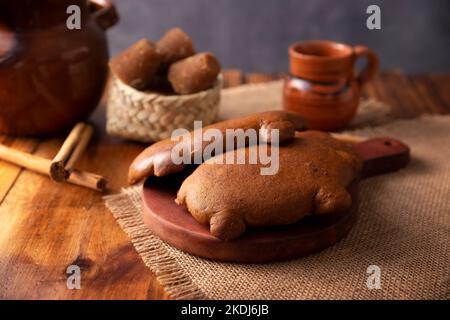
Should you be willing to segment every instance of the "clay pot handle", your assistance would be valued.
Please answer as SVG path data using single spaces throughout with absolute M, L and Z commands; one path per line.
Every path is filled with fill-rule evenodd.
M 367 59 L 367 66 L 363 69 L 358 77 L 360 84 L 363 85 L 369 81 L 378 73 L 379 69 L 379 61 L 378 57 L 375 52 L 368 48 L 364 46 L 356 46 L 354 49 L 355 54 L 357 59 L 365 56 Z
M 105 30 L 111 27 L 117 23 L 119 19 L 119 17 L 114 4 L 109 0 L 89 0 L 90 2 L 93 17 L 97 22 L 101 28 Z

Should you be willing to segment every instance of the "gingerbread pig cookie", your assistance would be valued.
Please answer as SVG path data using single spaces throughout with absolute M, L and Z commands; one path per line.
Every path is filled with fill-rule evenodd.
M 325 215 L 344 212 L 350 208 L 352 199 L 346 188 L 355 180 L 359 178 L 362 166 L 362 160 L 346 143 L 333 139 L 329 134 L 315 131 L 296 133 L 295 139 L 279 146 L 279 171 L 273 175 L 260 175 L 261 164 L 217 164 L 215 157 L 210 159 L 198 167 L 183 183 L 178 193 L 176 201 L 179 205 L 185 206 L 195 219 L 202 224 L 209 224 L 212 235 L 224 240 L 234 239 L 242 235 L 248 227 L 261 227 L 293 224 L 309 214 Z M 256 145 L 246 148 L 247 153 L 260 146 Z
M 270 133 L 272 129 L 279 129 L 279 133 L 280 141 L 286 140 L 295 136 L 295 130 L 304 130 L 304 122 L 301 117 L 293 113 L 282 111 L 270 111 L 250 115 L 245 117 L 224 121 L 206 127 L 201 130 L 213 129 L 217 129 L 223 134 L 224 144 L 225 147 L 226 133 L 226 129 L 241 129 L 246 130 L 250 129 L 261 130 L 261 138 L 270 144 Z M 186 165 L 182 164 L 173 164 L 171 156 L 172 150 L 179 142 L 167 139 L 156 143 L 147 148 L 134 160 L 129 169 L 128 179 L 130 184 L 135 184 L 150 176 L 163 176 L 182 171 Z M 196 150 L 196 146 L 200 145 L 202 152 L 209 144 L 202 143 L 198 144 L 195 139 L 201 137 L 201 135 L 196 135 L 193 131 L 189 133 L 190 139 L 185 140 L 192 142 L 192 158 Z

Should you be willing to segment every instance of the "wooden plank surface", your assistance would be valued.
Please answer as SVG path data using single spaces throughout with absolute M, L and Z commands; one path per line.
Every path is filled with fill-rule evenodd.
M 95 192 L 66 184 L 56 184 L 47 178 L 0 161 L 0 298 L 25 299 L 162 299 L 169 298 L 136 253 L 129 239 L 120 228 L 109 211 L 105 208 L 101 195 Z M 450 74 L 407 76 L 396 70 L 383 73 L 365 88 L 364 96 L 379 99 L 392 107 L 391 114 L 398 118 L 412 118 L 424 113 L 450 113 Z M 81 160 L 79 167 L 109 177 L 111 193 L 117 192 L 125 185 L 128 164 L 146 146 L 109 137 L 104 132 L 104 107 L 99 107 L 91 119 L 97 130 L 95 138 Z M 62 141 L 62 137 L 44 140 L 14 138 L 1 136 L 0 142 L 13 147 L 50 158 L 56 153 Z M 228 88 L 247 82 L 256 83 L 278 79 L 282 75 L 249 74 L 245 75 L 237 69 L 224 72 L 224 82 Z M 66 268 L 74 263 L 82 268 L 81 290 L 69 290 L 66 286 Z
M 0 160 L 0 205 L 14 184 L 22 169 L 16 166 L 6 162 Z M 34 152 L 38 145 L 40 141 L 32 139 L 16 139 L 5 136 L 0 136 L 0 143 L 15 149 L 26 152 Z

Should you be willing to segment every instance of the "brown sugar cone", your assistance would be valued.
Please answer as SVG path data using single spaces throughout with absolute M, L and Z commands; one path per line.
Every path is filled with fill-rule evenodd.
M 172 64 L 169 70 L 168 78 L 175 92 L 179 94 L 190 94 L 209 89 L 213 86 L 221 69 L 219 61 L 210 53 L 200 53 Z
M 109 65 L 113 73 L 124 83 L 138 90 L 145 89 L 150 84 L 158 70 L 162 60 L 162 57 L 155 45 L 147 39 L 142 39 L 118 55 L 112 58 Z
M 162 66 L 166 71 L 170 65 L 170 64 L 191 56 L 195 54 L 195 50 L 191 38 L 184 31 L 179 28 L 173 28 L 166 33 L 157 43 L 157 47 L 162 56 Z

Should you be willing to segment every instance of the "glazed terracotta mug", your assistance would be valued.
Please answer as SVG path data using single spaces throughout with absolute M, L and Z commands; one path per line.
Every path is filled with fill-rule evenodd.
M 293 44 L 289 49 L 290 63 L 290 74 L 285 80 L 283 92 L 284 99 L 283 103 L 286 110 L 295 112 L 303 116 L 309 129 L 326 130 L 335 130 L 345 127 L 352 119 L 356 113 L 361 96 L 362 86 L 373 78 L 379 68 L 379 61 L 377 55 L 371 50 L 364 46 L 357 46 L 353 47 L 345 44 L 329 41 L 307 41 Z M 355 64 L 358 59 L 363 57 L 367 58 L 367 64 L 361 72 L 357 73 L 355 69 Z

